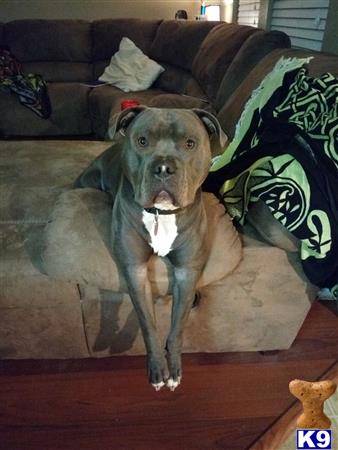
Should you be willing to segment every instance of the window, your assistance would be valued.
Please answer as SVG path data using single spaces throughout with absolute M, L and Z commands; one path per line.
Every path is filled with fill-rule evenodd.
M 220 5 L 210 5 L 206 6 L 206 16 L 208 21 L 220 21 Z
M 290 36 L 293 47 L 300 47 L 315 50 L 321 50 L 329 4 L 329 0 L 307 0 L 306 2 L 302 0 L 273 0 L 270 27 L 271 30 L 278 30 L 283 31 Z
M 240 0 L 238 6 L 237 23 L 241 25 L 247 25 L 255 27 L 259 26 L 258 25 L 259 16 L 260 8 L 260 0 Z

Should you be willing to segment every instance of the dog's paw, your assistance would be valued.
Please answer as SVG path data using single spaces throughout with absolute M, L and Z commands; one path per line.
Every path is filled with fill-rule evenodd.
M 181 382 L 182 376 L 181 359 L 181 355 L 179 353 L 175 352 L 172 353 L 168 352 L 167 355 L 168 366 L 169 372 L 169 376 L 168 380 L 166 384 L 168 388 L 172 391 L 174 391 L 178 386 Z
M 149 381 L 152 385 L 157 392 L 165 385 L 168 378 L 168 374 L 167 365 L 164 357 L 157 357 L 151 356 L 153 357 L 148 357 L 148 375 Z
M 167 381 L 166 386 L 173 392 L 179 385 L 181 381 L 181 377 L 179 376 L 175 381 L 173 378 L 169 378 Z
M 153 388 L 154 386 L 155 391 L 159 391 L 165 384 L 165 383 L 166 382 L 162 381 L 158 383 L 152 383 Z

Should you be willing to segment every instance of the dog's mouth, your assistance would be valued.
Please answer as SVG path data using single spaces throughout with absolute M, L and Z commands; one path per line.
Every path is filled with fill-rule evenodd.
M 155 195 L 153 199 L 153 203 L 155 207 L 156 208 L 166 210 L 173 210 L 179 208 L 176 204 L 175 198 L 174 197 L 171 193 L 166 190 L 162 190 L 156 194 Z

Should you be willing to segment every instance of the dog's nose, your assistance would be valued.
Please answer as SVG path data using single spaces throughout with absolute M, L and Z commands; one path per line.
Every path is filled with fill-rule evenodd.
M 156 178 L 163 179 L 167 178 L 174 174 L 176 171 L 176 166 L 174 162 L 175 161 L 168 160 L 165 160 L 161 161 L 157 161 L 153 166 L 153 174 L 154 174 Z

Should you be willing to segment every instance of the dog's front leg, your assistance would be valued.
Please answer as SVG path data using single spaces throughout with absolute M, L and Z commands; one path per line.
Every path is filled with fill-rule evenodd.
M 174 276 L 175 278 L 173 290 L 173 301 L 170 332 L 168 336 L 166 345 L 169 374 L 169 378 L 166 385 L 173 391 L 180 383 L 182 377 L 181 354 L 184 328 L 193 305 L 195 294 L 195 288 L 200 275 L 200 271 L 195 269 L 187 268 L 174 268 Z
M 147 368 L 149 381 L 157 391 L 164 385 L 167 379 L 167 366 L 161 346 L 158 338 L 153 316 L 151 312 L 152 306 L 152 301 L 151 290 L 147 275 L 147 263 L 140 265 L 129 265 L 123 269 L 125 279 L 127 283 L 130 296 L 140 324 L 147 352 Z

